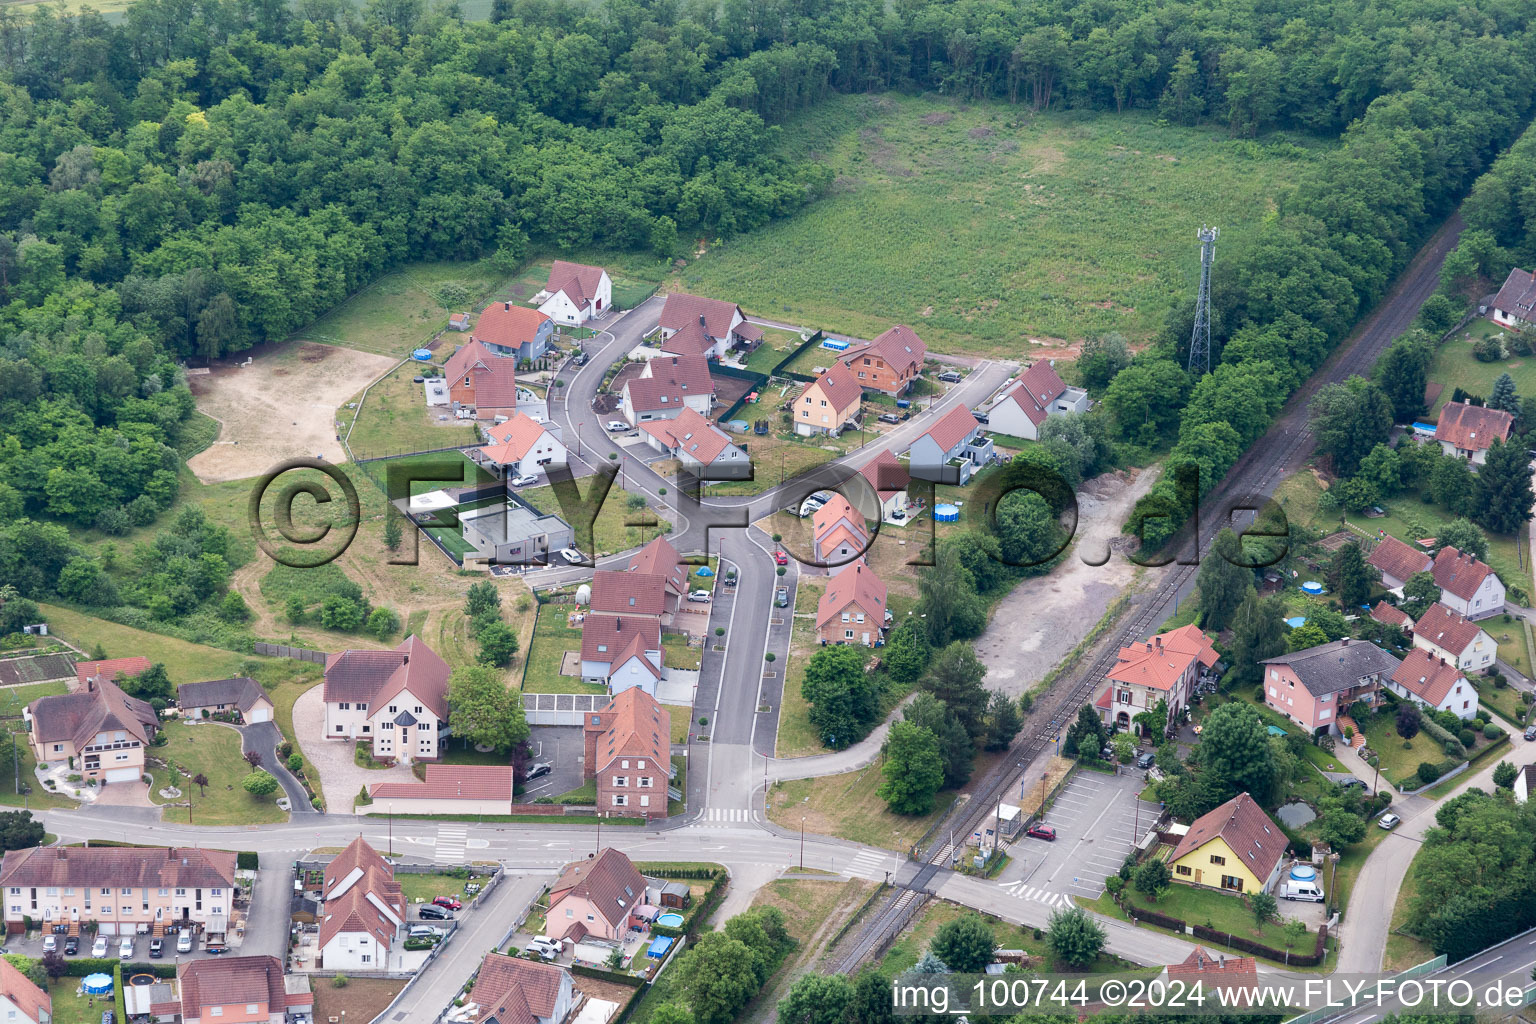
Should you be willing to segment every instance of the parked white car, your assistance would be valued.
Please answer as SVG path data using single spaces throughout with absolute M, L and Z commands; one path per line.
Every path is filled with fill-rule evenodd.
M 1382 816 L 1378 821 L 1379 827 L 1385 830 L 1389 830 L 1396 827 L 1401 822 L 1401 818 L 1397 814 L 1389 813 Z
M 560 550 L 559 554 L 570 564 L 576 564 L 585 562 L 585 556 L 579 551 L 575 549 L 568 548 Z
M 697 589 L 689 592 L 688 599 L 691 602 L 708 602 L 711 598 L 711 591 L 703 589 Z
M 510 481 L 511 486 L 518 487 L 526 486 L 536 483 L 538 478 L 533 475 L 515 475 Z
M 100 959 L 106 957 L 108 950 L 108 942 L 105 936 L 98 936 L 92 947 L 92 957 Z
M 190 932 L 184 931 L 179 934 L 176 945 L 176 949 L 177 953 L 187 953 L 192 951 L 193 945 L 193 940 Z
M 118 956 L 120 960 L 128 960 L 132 958 L 134 954 L 134 939 L 130 936 L 124 936 L 120 941 Z
M 606 429 L 611 432 L 622 432 L 631 429 L 627 422 L 620 420 L 613 420 L 606 423 Z

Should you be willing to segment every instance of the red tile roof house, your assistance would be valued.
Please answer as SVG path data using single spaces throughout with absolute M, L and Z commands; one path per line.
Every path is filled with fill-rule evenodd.
M 1487 564 L 1479 561 L 1473 556 L 1448 546 L 1437 552 L 1431 569 L 1436 585 L 1441 588 L 1441 603 L 1471 620 L 1478 620 L 1503 612 L 1506 593 L 1503 583 Z
M 1429 607 L 1417 623 L 1412 626 L 1413 646 L 1427 651 L 1436 657 L 1452 663 L 1464 672 L 1482 671 L 1491 668 L 1496 657 L 1496 642 L 1485 630 L 1444 604 L 1437 602 Z
M 1168 632 L 1155 635 L 1144 642 L 1120 649 L 1116 665 L 1107 672 L 1105 689 L 1094 702 L 1101 719 L 1108 728 L 1141 734 L 1143 728 L 1134 721 L 1137 715 L 1152 710 L 1161 699 L 1167 703 L 1169 730 L 1176 728 L 1201 671 L 1214 666 L 1219 659 L 1211 640 L 1194 625 L 1190 624 Z
M 624 570 L 595 570 L 591 584 L 589 609 L 594 614 L 638 615 L 654 618 L 662 625 L 670 624 L 672 615 L 667 606 L 667 591 L 669 579 L 665 574 L 640 572 L 632 565 Z
M 762 329 L 748 322 L 739 306 L 733 303 L 681 293 L 672 293 L 667 296 L 659 318 L 659 328 L 663 343 L 660 350 L 669 355 L 697 355 L 721 360 L 732 347 L 751 349 L 762 341 Z
M 182 1024 L 283 1024 L 289 1013 L 313 1014 L 313 996 L 309 988 L 307 974 L 285 974 L 282 961 L 273 955 L 195 960 L 178 965 L 177 980 Z
M 451 407 L 456 412 L 462 409 L 475 409 L 476 418 L 490 420 L 498 416 L 511 416 L 516 410 L 516 359 L 493 351 L 480 341 L 473 340 L 461 347 L 448 359 L 445 368 Z
M 479 341 L 496 354 L 530 362 L 539 359 L 547 352 L 553 335 L 554 325 L 550 317 L 537 310 L 507 302 L 497 302 L 489 305 L 481 312 L 471 336 L 473 340 Z
M 1381 572 L 1383 585 L 1390 590 L 1398 591 L 1411 576 L 1419 572 L 1430 571 L 1434 561 L 1425 551 L 1407 544 L 1390 535 L 1384 535 L 1367 557 L 1367 562 Z
M 407 920 L 406 900 L 390 864 L 360 837 L 353 841 L 325 867 L 322 891 L 323 902 L 318 942 L 320 961 L 316 966 L 327 970 L 368 971 L 388 969 L 390 948 L 400 939 Z
M 1497 441 L 1508 442 L 1514 419 L 1510 413 L 1501 410 L 1449 401 L 1441 410 L 1437 422 L 1435 436 L 1444 454 L 1468 460 L 1475 466 L 1485 463 L 1488 449 Z
M 870 536 L 864 516 L 840 492 L 832 492 L 832 498 L 815 511 L 812 516 L 813 554 L 819 564 L 827 568 L 829 574 L 835 576 L 862 557 L 869 546 Z
M 52 1017 L 51 998 L 47 992 L 34 984 L 8 960 L 0 958 L 0 1018 L 8 1024 L 25 1022 L 29 1024 L 50 1024 Z
M 1386 625 L 1398 627 L 1411 637 L 1414 626 L 1414 621 L 1407 613 L 1383 600 L 1379 600 L 1371 609 L 1370 614 L 1371 618 Z
M 980 449 L 973 448 L 971 443 L 982 438 L 981 426 L 970 410 L 962 404 L 955 404 L 910 445 L 909 452 L 910 473 L 918 478 L 948 485 L 965 485 L 979 464 L 981 451 L 991 452 L 990 440 Z M 971 451 L 977 452 L 978 458 L 972 458 Z
M 1442 660 L 1423 648 L 1414 647 L 1386 682 L 1389 689 L 1423 707 L 1438 711 L 1449 710 L 1465 721 L 1476 717 L 1478 706 L 1477 692 L 1461 671 L 1452 663 Z
M 1206 996 L 1218 1000 L 1217 1006 L 1249 1006 L 1258 987 L 1256 959 L 1222 954 L 1213 955 L 1198 945 L 1189 956 L 1178 964 L 1168 965 L 1164 970 L 1165 982 L 1175 982 L 1191 987 L 1198 986 L 1204 993 L 1225 992 L 1223 996 Z
M 95 919 L 103 935 L 136 934 L 141 927 L 161 936 L 169 924 L 194 925 L 215 933 L 225 933 L 236 888 L 236 857 L 235 852 L 186 848 L 113 847 L 54 847 L 9 851 L 0 862 L 0 889 L 5 893 L 4 918 L 8 933 L 23 931 L 25 919 L 75 925 Z M 109 889 L 115 896 L 100 896 L 102 889 Z
M 618 694 L 637 687 L 652 696 L 662 675 L 662 652 L 659 617 L 642 614 L 592 614 L 587 615 L 582 627 L 581 672 L 583 681 L 606 685 L 610 694 Z
M 1066 385 L 1054 369 L 1054 360 L 1041 360 L 1034 363 L 988 412 L 988 426 L 996 432 L 1037 441 L 1040 428 L 1049 416 L 1088 412 L 1089 400 L 1086 390 Z
M 707 358 L 697 355 L 658 356 L 649 360 L 639 376 L 626 380 L 620 395 L 620 412 L 631 426 L 647 420 L 673 419 L 685 408 L 689 408 L 702 415 L 708 415 L 714 403 L 715 385 L 709 374 Z
M 801 436 L 836 435 L 846 426 L 857 422 L 861 405 L 863 392 L 852 371 L 845 364 L 838 362 L 828 369 L 793 402 L 792 413 L 795 433 Z
M 851 348 L 838 358 L 854 372 L 857 380 L 863 388 L 897 396 L 906 393 L 921 371 L 926 358 L 926 345 L 911 328 L 905 325 L 895 325 L 867 344 Z
M 584 728 L 585 757 L 583 762 L 588 776 L 596 779 L 598 813 L 656 818 L 667 816 L 668 788 L 672 774 L 670 755 L 670 714 L 649 694 L 636 686 L 616 695 L 604 710 L 589 714 Z
M 574 989 L 570 973 L 560 966 L 511 956 L 493 951 L 487 955 L 479 970 L 465 1006 L 470 1012 L 468 1019 L 476 1024 L 563 1024 L 576 1005 L 580 994 Z
M 726 433 L 692 409 L 684 407 L 675 418 L 646 421 L 638 425 L 652 448 L 678 459 L 684 469 L 704 480 L 734 480 L 750 478 L 752 467 L 744 450 L 733 442 Z
M 446 735 L 448 714 L 446 695 L 450 671 L 446 663 L 414 634 L 391 651 L 349 650 L 330 656 L 324 671 L 325 737 L 330 740 L 371 740 L 375 758 L 393 758 L 404 764 L 438 759 L 440 740 Z
M 440 814 L 449 808 L 455 815 L 510 814 L 514 798 L 514 768 L 510 765 L 451 765 L 428 762 L 425 766 L 425 779 L 421 781 L 371 783 L 368 789 L 373 803 L 356 808 L 360 814 Z
M 1504 283 L 1497 294 L 1491 308 L 1491 320 L 1503 326 L 1517 328 L 1536 322 L 1536 287 L 1536 275 L 1517 267 L 1511 269 Z
M 552 425 L 538 422 L 524 413 L 516 413 L 506 421 L 487 429 L 487 444 L 466 452 L 473 462 L 510 481 L 518 477 L 535 477 L 552 465 L 566 465 L 569 453 Z
M 872 508 L 862 509 L 866 519 L 877 519 L 888 522 L 895 521 L 894 516 L 897 512 L 903 513 L 901 522 L 905 521 L 905 513 L 908 503 L 907 488 L 910 482 L 910 475 L 906 467 L 887 449 L 883 449 L 859 470 L 860 474 L 875 492 L 879 505 L 878 511 Z
M 887 587 L 861 558 L 833 577 L 818 603 L 817 616 L 817 633 L 822 644 L 859 644 L 870 647 L 880 640 L 885 626 Z
M 1344 639 L 1264 660 L 1265 703 L 1315 734 L 1339 734 L 1338 719 L 1354 701 L 1363 701 L 1374 707 L 1380 700 L 1379 689 L 1399 667 L 1399 660 L 1371 643 Z
M 1173 880 L 1184 884 L 1237 891 L 1268 891 L 1280 876 L 1288 839 L 1281 828 L 1268 817 L 1246 791 L 1193 821 L 1168 860 L 1173 867 Z M 1249 885 L 1244 879 L 1245 874 L 1256 885 Z
M 146 748 L 159 730 L 159 716 L 148 703 L 126 695 L 114 682 L 95 675 L 87 680 L 83 689 L 67 694 L 38 698 L 26 707 L 24 714 L 35 759 L 38 763 L 72 761 L 76 772 L 103 785 L 140 783 L 144 770 Z
M 688 592 L 688 569 L 681 564 L 681 558 L 675 547 L 664 537 L 658 536 L 630 558 L 629 571 L 664 577 L 662 622 L 668 622 Z
M 121 677 L 134 678 L 151 668 L 151 662 L 147 657 L 136 656 L 124 658 L 79 662 L 75 664 L 76 682 L 72 688 L 76 690 L 83 689 L 87 681 L 93 679 L 102 679 L 115 682 Z
M 578 941 L 587 936 L 617 942 L 624 936 L 635 908 L 644 903 L 647 889 L 644 879 L 624 854 L 612 848 L 604 848 L 594 859 L 577 861 L 567 865 L 549 890 L 549 908 L 546 918 L 546 933 L 554 938 Z
M 560 324 L 581 325 L 611 307 L 612 281 L 604 268 L 557 260 L 553 263 L 538 310 Z

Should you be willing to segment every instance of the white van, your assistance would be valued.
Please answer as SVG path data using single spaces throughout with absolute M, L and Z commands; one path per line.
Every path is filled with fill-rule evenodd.
M 1324 892 L 1315 882 L 1293 879 L 1287 879 L 1281 885 L 1279 894 L 1281 898 L 1290 900 L 1312 902 L 1323 902 L 1325 898 Z

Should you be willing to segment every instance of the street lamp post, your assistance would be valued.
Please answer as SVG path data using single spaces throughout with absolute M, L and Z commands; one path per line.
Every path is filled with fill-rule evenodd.
M 804 830 L 805 818 L 803 815 L 801 819 L 799 846 L 799 867 L 800 871 L 804 872 Z

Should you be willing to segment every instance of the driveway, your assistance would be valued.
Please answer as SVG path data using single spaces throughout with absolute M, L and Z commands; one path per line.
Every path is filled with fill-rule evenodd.
M 249 724 L 241 728 L 243 752 L 257 751 L 262 755 L 262 767 L 271 773 L 278 780 L 290 802 L 292 813 L 298 815 L 317 813 L 309 801 L 309 796 L 297 779 L 289 772 L 284 761 L 278 757 L 276 749 L 283 739 L 280 729 L 273 721 Z
M 326 807 L 331 814 L 352 814 L 356 797 L 364 785 L 387 781 L 409 782 L 416 780 L 409 767 L 401 766 L 385 769 L 368 769 L 358 766 L 354 760 L 354 741 L 329 741 L 324 738 L 323 686 L 314 686 L 302 693 L 295 703 L 293 718 L 296 738 L 305 756 L 318 772 Z
M 555 797 L 580 787 L 584 780 L 584 737 L 582 728 L 575 726 L 531 726 L 529 742 L 534 752 L 529 764 L 547 762 L 553 766 L 550 773 L 527 783 L 520 799 L 524 802 L 532 802 L 541 797 Z

